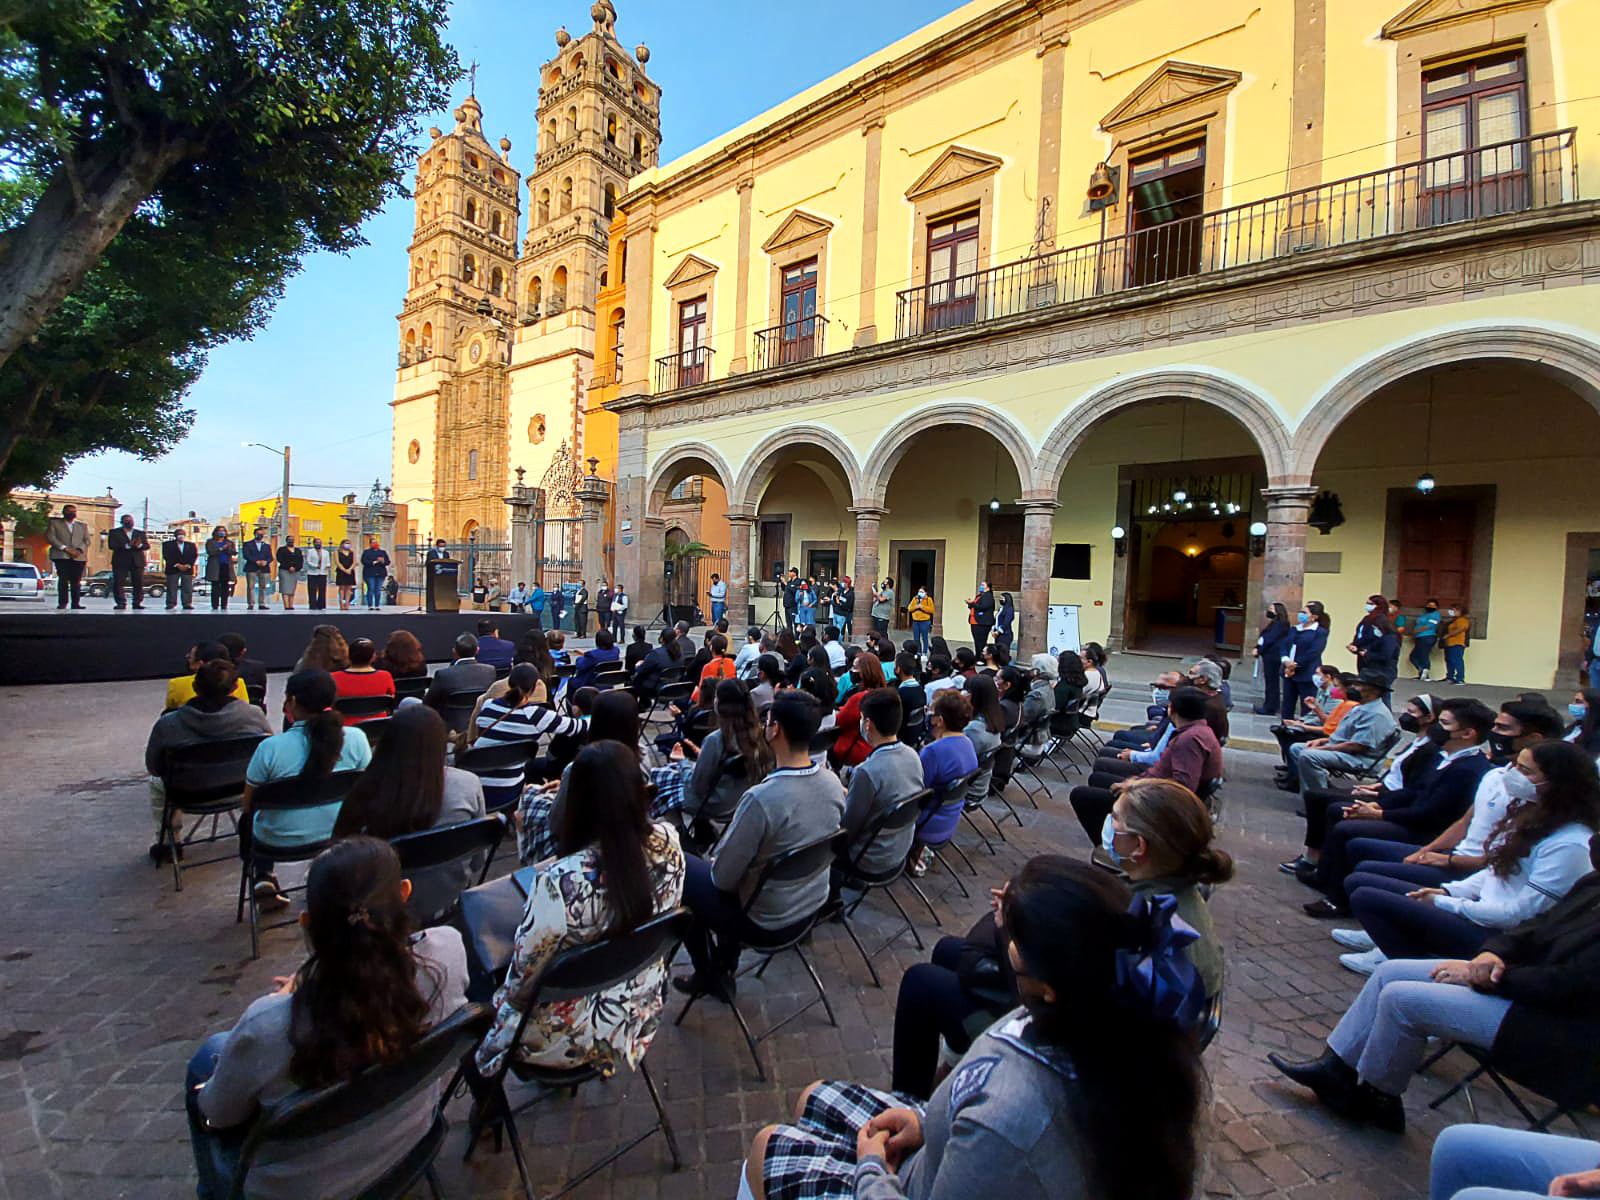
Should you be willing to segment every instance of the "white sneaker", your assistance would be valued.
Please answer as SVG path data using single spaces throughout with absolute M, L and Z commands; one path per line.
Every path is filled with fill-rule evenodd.
M 1380 964 L 1387 961 L 1387 956 L 1380 950 L 1376 948 L 1362 953 L 1343 954 L 1339 956 L 1339 962 L 1347 969 L 1359 975 L 1366 976 L 1372 975 Z
M 1361 951 L 1366 951 L 1374 948 L 1375 942 L 1364 929 L 1333 928 L 1331 932 L 1331 937 L 1335 942 L 1352 950 Z
M 1419 681 L 1430 681 L 1430 673 L 1426 670 L 1420 671 Z

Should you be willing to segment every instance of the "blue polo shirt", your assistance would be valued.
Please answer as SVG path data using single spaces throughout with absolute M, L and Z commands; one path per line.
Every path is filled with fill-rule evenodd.
M 326 839 L 331 835 L 342 804 L 335 803 L 299 810 L 262 812 L 253 822 L 253 835 L 267 842 L 286 846 Z M 309 742 L 302 724 L 296 724 L 287 731 L 267 738 L 258 745 L 245 774 L 247 782 L 256 786 L 300 775 L 309 756 Z M 372 757 L 370 743 L 357 726 L 344 726 L 342 747 L 332 769 L 336 772 L 365 770 Z

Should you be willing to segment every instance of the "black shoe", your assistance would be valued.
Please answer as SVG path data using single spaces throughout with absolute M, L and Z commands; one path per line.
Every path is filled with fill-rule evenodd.
M 1302 860 L 1294 872 L 1297 881 L 1308 886 L 1317 887 L 1318 865 L 1307 860 Z
M 1325 897 L 1314 901 L 1308 902 L 1302 906 L 1305 913 L 1310 916 L 1318 918 L 1335 918 L 1349 916 L 1348 908 Z
M 1401 1097 L 1384 1092 L 1369 1084 L 1363 1083 L 1359 1088 L 1357 1099 L 1362 1108 L 1361 1117 L 1367 1122 L 1386 1132 L 1400 1135 L 1405 1132 L 1406 1118 Z
M 736 993 L 736 985 L 731 975 L 725 975 L 720 979 L 708 979 L 697 971 L 689 975 L 674 977 L 671 981 L 672 988 L 677 991 L 693 999 L 708 996 L 726 1003 L 731 1004 Z
M 1300 789 L 1298 779 L 1294 777 L 1278 778 L 1276 785 L 1278 789 L 1293 794 L 1298 794 Z
M 1318 1059 L 1298 1061 L 1289 1060 L 1274 1052 L 1267 1056 L 1270 1064 L 1287 1078 L 1310 1089 L 1320 1102 L 1335 1112 L 1354 1120 L 1366 1120 L 1366 1109 L 1357 1072 L 1330 1050 L 1326 1050 Z
M 158 867 L 171 863 L 173 854 L 171 846 L 165 841 L 158 841 L 149 847 L 148 854 L 154 866 Z M 177 859 L 182 862 L 182 848 L 181 843 L 177 849 Z
M 1279 863 L 1278 869 L 1283 873 L 1290 875 L 1297 875 L 1300 865 L 1309 861 L 1302 855 L 1298 855 L 1294 859 Z

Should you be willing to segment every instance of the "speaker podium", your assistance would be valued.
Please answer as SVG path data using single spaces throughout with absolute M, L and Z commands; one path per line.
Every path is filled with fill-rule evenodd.
M 436 559 L 425 563 L 425 611 L 429 613 L 455 613 L 460 611 L 460 598 L 458 583 L 461 564 L 456 560 Z

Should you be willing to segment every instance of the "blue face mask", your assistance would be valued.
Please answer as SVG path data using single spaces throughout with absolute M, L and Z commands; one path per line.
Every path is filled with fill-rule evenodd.
M 1584 703 L 1572 702 L 1567 705 L 1567 710 L 1575 721 L 1580 721 L 1584 720 L 1587 714 L 1587 707 Z
M 1297 614 L 1297 624 L 1304 627 L 1310 623 L 1310 616 L 1308 612 L 1302 611 Z
M 1119 866 L 1123 864 L 1123 859 L 1116 849 L 1114 844 L 1116 832 L 1112 815 L 1108 814 L 1103 824 L 1101 845 L 1112 863 Z

